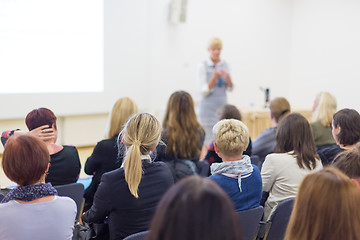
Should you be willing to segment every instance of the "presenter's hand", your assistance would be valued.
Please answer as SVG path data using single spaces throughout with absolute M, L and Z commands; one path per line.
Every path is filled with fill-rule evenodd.
M 225 70 L 221 70 L 221 74 L 223 75 L 226 80 L 230 79 L 230 77 L 229 72 Z
M 213 75 L 213 77 L 217 80 L 221 75 L 223 70 L 219 69 L 215 69 Z
M 33 136 L 37 137 L 44 141 L 47 141 L 55 138 L 55 134 L 54 130 L 47 125 L 43 125 L 30 131 L 29 134 Z
M 228 71 L 224 70 L 222 70 L 222 75 L 224 76 L 225 80 L 227 83 L 228 87 L 232 88 L 233 87 L 233 83 L 232 82 L 231 77 Z

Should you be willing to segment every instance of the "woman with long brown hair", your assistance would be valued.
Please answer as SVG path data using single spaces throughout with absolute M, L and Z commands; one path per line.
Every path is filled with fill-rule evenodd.
M 360 239 L 360 210 L 359 206 L 360 198 L 360 191 L 350 179 L 339 170 L 331 167 L 322 170 L 316 173 L 310 174 L 305 177 L 301 184 L 296 198 L 294 207 L 286 233 L 285 240 L 334 240 L 343 239 L 345 240 Z
M 267 155 L 261 170 L 261 174 L 263 182 L 263 191 L 269 193 L 269 196 L 264 206 L 265 208 L 264 218 L 268 219 L 272 212 L 281 201 L 287 198 L 295 197 L 302 179 L 309 173 L 322 169 L 322 164 L 317 154 L 313 136 L 309 122 L 299 113 L 292 113 L 287 116 L 279 123 L 276 134 L 276 138 L 277 144 L 275 148 L 275 153 Z
M 203 144 L 205 135 L 205 133 L 198 121 L 195 113 L 193 100 L 190 94 L 184 91 L 177 91 L 172 94 L 168 102 L 163 124 L 162 139 L 166 146 L 159 146 L 157 149 L 157 160 L 164 161 L 182 160 L 187 161 L 187 164 L 192 165 L 197 162 L 198 162 Z

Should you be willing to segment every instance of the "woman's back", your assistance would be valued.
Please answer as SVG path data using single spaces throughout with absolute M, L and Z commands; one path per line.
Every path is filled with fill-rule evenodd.
M 81 169 L 81 165 L 79 157 L 78 152 L 75 146 L 64 146 L 62 150 L 56 153 L 50 155 L 51 158 L 50 163 L 49 172 L 46 178 L 46 182 L 51 182 L 53 186 L 74 183 L 77 181 Z
M 0 204 L 0 239 L 5 240 L 21 240 L 25 239 L 48 240 L 70 240 L 72 237 L 74 222 L 77 210 L 75 202 L 69 198 L 63 197 L 55 196 L 53 200 L 47 202 L 27 203 L 23 204 L 13 200 L 6 203 Z
M 143 161 L 143 168 L 144 172 L 138 190 L 139 197 L 135 198 L 130 192 L 125 179 L 124 169 L 120 168 L 103 175 L 101 183 L 94 197 L 94 205 L 83 217 L 84 221 L 95 222 L 109 216 L 110 239 L 121 239 L 131 234 L 138 232 L 147 230 L 151 219 L 155 211 L 158 202 L 163 195 L 173 184 L 173 179 L 170 171 L 166 165 L 160 162 L 150 163 Z M 91 210 L 96 208 L 96 212 Z
M 297 163 L 296 157 L 292 155 L 292 152 L 288 153 L 277 153 L 269 154 L 266 158 L 262 167 L 261 171 L 261 175 L 263 183 L 263 192 L 269 192 L 269 196 L 265 204 L 264 215 L 264 219 L 268 218 L 279 203 L 283 200 L 291 197 L 295 197 L 297 193 L 298 189 L 303 178 L 308 174 L 322 169 L 321 161 L 317 160 L 316 168 L 312 169 L 300 168 Z

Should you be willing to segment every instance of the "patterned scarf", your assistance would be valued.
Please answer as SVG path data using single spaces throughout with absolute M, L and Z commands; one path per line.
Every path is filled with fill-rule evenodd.
M 242 192 L 241 185 L 241 179 L 250 176 L 253 171 L 253 167 L 251 163 L 250 157 L 246 155 L 243 155 L 243 159 L 235 161 L 230 161 L 218 163 L 213 163 L 211 166 L 211 173 L 212 175 L 217 174 L 221 174 L 225 173 L 230 174 L 234 174 L 238 176 L 238 183 L 240 191 L 241 192 Z
M 5 203 L 11 201 L 11 200 L 30 201 L 40 198 L 53 195 L 57 195 L 57 190 L 50 184 L 52 183 L 44 183 L 46 184 L 31 185 L 23 186 L 19 186 L 16 188 L 11 190 L 3 199 L 1 203 Z

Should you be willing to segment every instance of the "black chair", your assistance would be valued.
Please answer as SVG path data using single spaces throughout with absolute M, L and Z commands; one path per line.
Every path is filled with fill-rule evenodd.
M 258 230 L 260 221 L 263 215 L 264 211 L 263 207 L 259 205 L 259 207 L 254 208 L 237 212 L 238 213 L 243 233 L 244 240 L 253 240 Z
M 198 175 L 204 177 L 208 177 L 209 175 L 210 170 L 210 166 L 208 162 L 204 161 L 200 161 L 196 163 L 198 170 Z
M 280 240 L 284 238 L 286 230 L 291 214 L 292 211 L 295 198 L 288 198 L 279 203 L 275 210 L 268 221 L 266 223 L 266 227 L 267 229 L 265 233 L 264 240 Z
M 75 221 L 78 221 L 81 216 L 83 207 L 84 197 L 83 199 L 84 191 L 84 185 L 80 183 L 71 183 L 73 184 L 69 184 L 56 186 L 53 187 L 57 190 L 59 196 L 65 196 L 70 198 L 74 200 L 77 206 L 77 213 Z
M 149 231 L 145 231 L 137 233 L 136 233 L 129 236 L 123 239 L 126 240 L 141 240 L 145 239 L 145 238 Z

